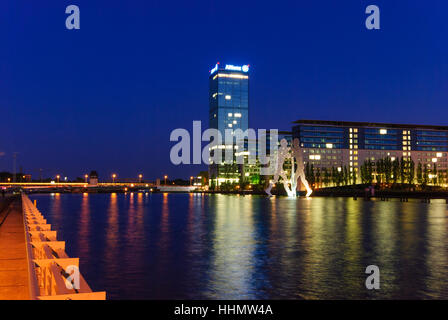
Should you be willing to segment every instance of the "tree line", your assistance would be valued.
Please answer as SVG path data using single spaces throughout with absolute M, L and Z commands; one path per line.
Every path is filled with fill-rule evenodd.
M 438 170 L 436 162 L 431 166 L 424 165 L 419 162 L 416 169 L 415 162 L 411 159 L 385 157 L 376 161 L 366 159 L 359 169 L 359 177 L 362 184 L 383 183 L 389 184 L 394 183 L 428 185 L 426 184 L 439 185 L 447 183 L 447 170 Z M 305 176 L 309 183 L 315 187 L 324 187 L 352 185 L 357 183 L 358 173 L 354 170 L 351 172 L 347 166 L 324 168 L 315 168 L 314 165 L 307 162 L 305 166 Z

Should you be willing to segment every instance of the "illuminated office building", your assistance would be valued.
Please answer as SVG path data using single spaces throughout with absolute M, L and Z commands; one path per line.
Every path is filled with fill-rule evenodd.
M 224 140 L 226 129 L 233 131 L 239 129 L 244 131 L 248 129 L 249 89 L 249 65 L 240 66 L 230 65 L 222 65 L 218 63 L 210 70 L 209 81 L 209 127 L 219 130 Z M 210 180 L 215 179 L 216 186 L 224 182 L 238 183 L 243 175 L 243 168 L 236 164 L 235 154 L 238 152 L 244 152 L 244 150 L 237 150 L 236 140 L 230 145 L 222 145 L 216 146 L 223 149 L 230 148 L 233 150 L 234 160 L 230 163 L 225 163 L 219 164 L 215 163 L 211 163 L 209 167 L 209 174 Z
M 293 132 L 293 138 L 298 138 L 304 153 L 304 161 L 312 164 L 314 168 L 327 169 L 334 167 L 340 171 L 346 166 L 351 173 L 355 172 L 359 184 L 359 173 L 361 165 L 367 160 L 372 162 L 389 157 L 392 161 L 396 159 L 413 160 L 416 166 L 419 162 L 423 167 L 430 171 L 436 168 L 437 172 L 442 173 L 446 176 L 448 161 L 448 126 L 396 124 L 357 122 L 331 121 L 305 120 L 294 121 Z

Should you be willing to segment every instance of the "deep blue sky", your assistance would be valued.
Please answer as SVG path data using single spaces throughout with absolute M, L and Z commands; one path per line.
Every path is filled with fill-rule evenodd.
M 322 1 L 161 1 L 106 1 L 2 0 L 0 4 L 0 153 L 0 170 L 12 170 L 12 152 L 19 152 L 18 163 L 36 176 L 42 167 L 46 176 L 59 173 L 73 178 L 95 168 L 103 178 L 116 171 L 120 177 L 133 177 L 142 171 L 147 178 L 161 177 L 165 173 L 172 177 L 188 177 L 201 169 L 196 166 L 174 166 L 169 162 L 170 132 L 176 128 L 191 128 L 193 119 L 208 123 L 208 71 L 217 62 L 235 64 L 250 64 L 250 127 L 290 129 L 291 122 L 300 118 L 432 124 L 448 125 L 448 29 L 446 21 L 447 1 L 372 0 Z M 379 5 L 381 12 L 381 30 L 368 31 L 365 27 L 365 7 L 370 4 Z M 79 5 L 81 13 L 81 29 L 74 31 L 65 29 L 65 7 L 71 4 Z

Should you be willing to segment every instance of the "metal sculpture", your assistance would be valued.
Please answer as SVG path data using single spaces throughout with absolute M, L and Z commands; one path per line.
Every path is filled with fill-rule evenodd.
M 273 185 L 277 183 L 281 176 L 283 183 L 286 192 L 289 197 L 297 197 L 297 193 L 298 179 L 300 178 L 307 191 L 306 196 L 307 197 L 311 196 L 312 191 L 306 179 L 304 171 L 304 163 L 301 149 L 299 144 L 299 140 L 297 138 L 293 140 L 292 148 L 288 147 L 287 139 L 282 139 L 276 157 L 273 159 L 275 163 L 274 179 L 270 183 L 268 187 L 265 191 L 269 196 L 272 196 L 271 191 Z M 290 159 L 291 163 L 291 175 L 289 180 L 283 166 L 286 159 Z

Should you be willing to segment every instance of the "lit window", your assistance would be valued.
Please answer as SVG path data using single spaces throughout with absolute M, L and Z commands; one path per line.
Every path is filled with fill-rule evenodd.
M 237 117 L 241 118 L 242 117 L 241 113 L 235 113 L 235 117 Z
M 231 100 L 231 96 L 230 95 L 226 95 L 225 98 L 227 100 Z
M 437 153 L 436 156 L 440 158 L 441 156 L 442 158 L 442 153 Z
M 233 120 L 233 124 L 236 124 L 238 122 L 235 120 Z
M 234 115 L 232 113 L 228 113 L 228 117 L 232 117 Z
M 248 76 L 241 75 L 237 74 L 224 74 L 220 73 L 222 74 L 218 74 L 218 77 L 230 78 L 241 79 L 248 79 Z
M 432 162 L 436 163 L 437 162 L 437 158 L 432 158 Z
M 233 124 L 228 124 L 228 128 L 229 126 L 231 129 L 232 125 Z
M 387 134 L 387 129 L 380 129 L 379 133 L 380 131 L 380 134 L 385 135 L 383 134 Z

